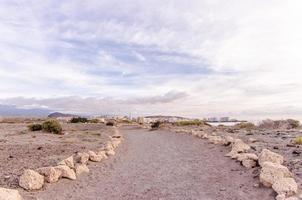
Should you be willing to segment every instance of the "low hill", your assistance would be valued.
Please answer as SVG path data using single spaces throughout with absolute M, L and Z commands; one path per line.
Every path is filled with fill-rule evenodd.
M 68 114 L 57 112 L 56 112 L 49 114 L 48 117 L 51 118 L 66 117 L 80 117 L 77 115 L 72 114 Z

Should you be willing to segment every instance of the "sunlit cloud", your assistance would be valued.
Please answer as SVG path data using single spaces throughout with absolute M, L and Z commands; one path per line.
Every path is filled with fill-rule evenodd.
M 221 115 L 230 115 L 235 117 L 252 118 L 302 116 L 302 96 L 300 92 L 302 88 L 301 70 L 302 60 L 302 29 L 300 25 L 302 3 L 298 0 L 285 1 L 279 0 L 260 1 L 250 0 L 243 1 L 237 0 L 226 1 L 220 0 L 195 0 L 187 2 L 179 0 L 169 0 L 164 2 L 157 0 L 138 1 L 134 0 L 90 0 L 54 1 L 46 0 L 42 2 L 5 0 L 0 3 L 0 103 L 9 104 L 22 108 L 38 107 L 69 112 L 89 113 L 150 114 L 168 114 L 198 117 Z M 84 103 L 91 100 L 89 107 Z M 68 104 L 65 100 L 72 102 L 73 106 Z

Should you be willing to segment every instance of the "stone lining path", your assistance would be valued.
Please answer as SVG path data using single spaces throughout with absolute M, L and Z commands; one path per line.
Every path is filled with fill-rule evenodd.
M 115 156 L 101 163 L 89 165 L 91 173 L 81 177 L 76 181 L 64 180 L 57 184 L 53 185 L 48 185 L 46 190 L 35 193 L 31 195 L 27 194 L 26 199 L 53 200 L 132 200 L 136 199 L 143 200 L 243 200 L 273 200 L 275 195 L 271 189 L 254 187 L 258 182 L 258 178 L 254 178 L 253 170 L 246 169 L 239 164 L 224 156 L 229 150 L 228 148 L 211 144 L 204 140 L 199 139 L 193 136 L 171 133 L 164 131 L 149 131 L 141 129 L 127 128 L 121 128 L 120 131 L 124 136 L 125 140 L 119 147 Z

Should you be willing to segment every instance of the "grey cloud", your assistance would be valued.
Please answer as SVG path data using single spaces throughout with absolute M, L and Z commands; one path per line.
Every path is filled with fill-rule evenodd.
M 159 106 L 162 104 L 170 103 L 188 96 L 188 94 L 183 92 L 178 92 L 172 91 L 163 95 L 135 98 L 126 99 L 104 98 L 97 98 L 93 97 L 83 98 L 77 96 L 73 96 L 56 98 L 48 98 L 44 99 L 30 98 L 19 97 L 0 100 L 0 104 L 12 105 L 17 107 L 21 109 L 30 108 L 41 108 L 58 111 L 74 113 L 97 114 L 121 114 L 134 113 L 139 112 L 138 109 L 146 104 L 150 105 Z

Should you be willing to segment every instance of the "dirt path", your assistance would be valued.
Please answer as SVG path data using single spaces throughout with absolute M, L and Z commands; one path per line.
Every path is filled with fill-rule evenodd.
M 258 182 L 258 178 L 253 178 L 252 170 L 246 170 L 237 163 L 223 156 L 228 150 L 223 147 L 215 146 L 191 136 L 158 131 L 132 130 L 123 128 L 121 131 L 124 135 L 125 139 L 124 143 L 118 148 L 116 156 L 107 160 L 102 163 L 90 165 L 91 173 L 80 178 L 76 181 L 63 180 L 57 184 L 47 186 L 46 190 L 33 194 L 40 200 L 118 200 L 123 199 L 132 200 L 137 199 L 156 200 L 160 199 L 165 200 L 257 200 L 273 200 L 273 192 L 269 189 L 253 187 Z

